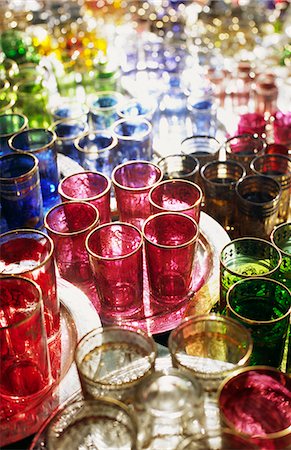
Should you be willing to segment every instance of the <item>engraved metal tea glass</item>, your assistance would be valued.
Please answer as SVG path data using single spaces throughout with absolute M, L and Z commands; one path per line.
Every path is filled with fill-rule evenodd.
M 52 419 L 48 426 L 47 435 L 47 440 L 48 450 L 68 450 L 86 449 L 119 450 L 137 450 L 137 427 L 136 420 L 132 411 L 120 401 L 109 398 L 99 398 L 95 400 L 85 400 L 75 401 L 59 411 Z
M 277 222 L 282 189 L 279 183 L 274 179 L 269 176 L 261 175 L 250 175 L 238 181 L 235 187 L 236 193 L 236 222 L 238 225 L 238 237 L 248 236 L 252 236 L 265 239 L 269 239 L 271 233 Z
M 278 248 L 280 252 L 282 257 L 282 261 L 280 266 L 280 270 L 278 279 L 285 285 L 291 290 L 291 222 L 287 222 L 289 223 L 284 223 L 276 227 L 272 232 L 270 238 L 272 243 Z
M 198 181 L 199 167 L 199 163 L 198 159 L 190 155 L 175 154 L 166 156 L 158 160 L 156 164 L 160 167 L 163 173 L 163 180 L 174 179 L 181 179 L 191 181 L 195 183 Z
M 40 182 L 39 167 L 39 163 L 36 157 L 30 154 L 25 153 L 21 154 L 11 153 L 0 157 L 0 231 L 1 233 L 18 228 L 32 228 L 41 229 L 43 226 L 43 202 Z
M 0 117 L 0 156 L 1 156 L 7 153 L 11 153 L 11 149 L 8 144 L 8 141 L 14 134 L 27 128 L 28 122 L 27 117 L 22 114 L 10 113 L 12 114 L 1 114 Z
M 57 336 L 60 330 L 60 302 L 57 293 L 57 289 L 55 267 L 53 256 L 54 245 L 52 240 L 45 234 L 40 231 L 25 229 L 19 229 L 0 235 L 0 276 L 16 275 L 33 280 L 40 286 L 44 305 L 44 313 L 47 335 L 50 341 Z
M 118 149 L 118 140 L 112 133 L 110 130 L 101 130 L 99 131 L 91 131 L 76 139 L 75 144 L 77 150 L 80 163 L 85 170 L 94 171 L 98 171 L 103 173 L 110 177 L 114 168 L 115 167 L 122 162 L 122 157 Z
M 89 125 L 84 121 L 77 119 L 73 119 L 69 118 L 67 119 L 62 119 L 55 122 L 50 125 L 49 129 L 55 132 L 56 136 L 56 140 L 55 145 L 58 152 L 63 154 L 69 157 L 79 163 L 79 153 L 75 145 L 75 141 L 89 131 Z
M 106 223 L 111 221 L 110 204 L 110 198 L 111 180 L 106 175 L 99 172 L 91 171 L 85 171 L 83 172 L 75 173 L 64 178 L 59 182 L 58 191 L 61 197 L 62 201 L 83 200 L 93 204 L 99 210 L 100 222 L 101 224 Z
M 264 154 L 266 146 L 265 141 L 261 137 L 248 134 L 242 134 L 229 138 L 222 147 L 226 155 L 226 159 L 234 160 L 240 163 L 246 168 L 247 174 L 251 174 L 250 163 L 254 157 Z
M 100 301 L 100 316 L 104 322 L 117 322 L 122 319 L 131 318 L 141 313 L 143 306 L 143 238 L 141 232 L 134 226 L 128 223 L 116 222 L 95 228 L 88 236 L 85 242 L 93 277 Z
M 287 221 L 290 209 L 291 178 L 291 159 L 287 155 L 273 154 L 266 154 L 257 157 L 252 160 L 250 164 L 250 167 L 254 174 L 259 175 L 265 175 L 269 176 L 273 178 L 280 184 L 281 188 L 281 196 L 279 206 L 277 224 L 283 223 Z
M 234 374 L 223 382 L 220 387 L 218 395 L 218 400 L 222 421 L 229 428 L 247 438 L 261 449 L 271 450 L 285 450 L 290 448 L 291 444 L 291 419 L 290 415 L 291 405 L 290 394 L 291 384 L 291 380 L 290 376 L 274 368 L 263 366 L 254 366 L 237 370 Z
M 118 149 L 122 156 L 122 163 L 131 160 L 144 160 L 151 161 L 153 156 L 152 139 L 152 125 L 148 120 L 139 117 L 135 118 L 119 119 L 112 126 L 112 132 L 118 140 Z
M 1 344 L 0 361 L 1 368 L 0 377 L 0 393 L 1 407 L 0 418 L 5 421 L 17 414 L 25 415 L 25 411 L 34 408 L 45 396 L 52 382 L 47 341 L 44 322 L 41 290 L 34 281 L 17 276 L 8 276 L 0 279 L 1 299 L 1 307 L 0 340 Z M 11 433 L 13 429 L 13 421 L 12 419 Z
M 151 206 L 151 212 L 154 214 L 166 211 L 174 212 L 174 211 L 183 213 L 192 217 L 199 224 L 201 204 L 203 195 L 201 188 L 196 184 L 190 181 L 174 179 L 175 180 L 170 180 L 162 181 L 151 189 L 149 193 L 149 199 Z
M 235 283 L 240 280 L 255 276 L 278 279 L 279 275 L 280 266 L 282 262 L 282 258 L 279 250 L 271 242 L 257 238 L 246 237 L 236 239 L 225 245 L 220 254 L 220 301 L 219 308 L 221 312 L 226 305 L 226 294 L 230 287 Z
M 11 137 L 9 141 L 9 145 L 13 151 L 22 152 L 28 152 L 33 154 L 39 159 L 39 167 L 43 204 L 45 212 L 60 201 L 57 189 L 59 181 L 59 176 L 57 162 L 57 152 L 55 144 L 56 138 L 56 134 L 52 131 L 42 128 L 32 128 L 20 132 Z
M 227 305 L 226 314 L 239 322 L 248 329 L 251 333 L 253 341 L 253 350 L 249 365 L 262 365 L 273 366 L 279 368 L 282 362 L 286 339 L 289 326 L 291 310 L 291 295 L 288 289 L 282 284 L 277 281 L 262 277 L 253 277 L 239 281 L 232 286 L 227 293 L 226 298 Z
M 127 403 L 131 403 L 134 398 L 135 391 L 139 383 L 146 377 L 154 371 L 155 362 L 157 354 L 156 345 L 152 337 L 142 330 L 130 327 L 109 326 L 101 328 L 95 329 L 91 331 L 80 340 L 76 348 L 75 355 L 75 359 L 81 383 L 83 393 L 86 399 L 97 399 L 104 396 L 109 396 Z

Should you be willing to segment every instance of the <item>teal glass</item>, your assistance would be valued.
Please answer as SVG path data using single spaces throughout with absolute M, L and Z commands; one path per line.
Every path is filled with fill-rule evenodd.
M 281 282 L 263 277 L 253 277 L 235 283 L 229 290 L 226 297 L 227 307 L 226 311 L 227 315 L 238 321 L 243 325 L 250 330 L 253 341 L 253 350 L 250 361 L 250 365 L 265 365 L 279 368 L 282 362 L 287 335 L 290 321 L 291 305 L 291 293 Z
M 11 152 L 11 149 L 8 144 L 9 139 L 15 134 L 25 129 L 28 125 L 28 121 L 27 117 L 22 114 L 10 113 L 12 114 L 1 114 L 0 117 L 0 156 Z
M 15 112 L 19 112 L 27 116 L 30 128 L 47 128 L 51 123 L 51 117 L 48 111 L 48 92 L 46 88 L 45 88 L 41 79 L 31 80 L 22 81 L 16 84 L 14 88 L 17 98 L 16 103 L 14 108 Z
M 279 279 L 283 284 L 287 286 L 290 291 L 291 289 L 291 222 L 287 222 L 289 223 L 284 223 L 275 228 L 271 234 L 271 241 L 279 250 L 281 254 L 282 258 L 282 262 L 280 266 Z

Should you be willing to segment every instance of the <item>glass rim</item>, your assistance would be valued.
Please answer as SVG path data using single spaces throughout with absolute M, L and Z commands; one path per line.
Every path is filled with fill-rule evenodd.
M 280 248 L 280 247 L 275 241 L 275 237 L 277 233 L 277 232 L 286 227 L 289 227 L 290 229 L 290 236 L 291 234 L 291 222 L 285 222 L 275 227 L 272 231 L 270 237 L 271 242 L 284 256 L 291 257 L 291 253 L 289 253 L 286 251 Z
M 20 113 L 6 113 L 2 114 L 1 112 L 0 117 L 0 121 L 2 116 L 17 116 L 23 118 L 23 123 L 22 125 L 17 132 L 19 132 L 24 131 L 28 124 L 28 119 L 24 114 Z M 11 133 L 0 134 L 0 138 L 10 137 L 16 133 L 13 132 Z
M 282 283 L 276 280 L 262 276 L 261 277 L 257 276 L 252 276 L 246 279 L 240 280 L 233 284 L 229 289 L 226 294 L 226 302 L 227 306 L 234 315 L 244 322 L 249 324 L 258 325 L 264 325 L 273 324 L 285 319 L 291 314 L 291 293 L 289 289 Z M 239 285 L 246 282 L 252 282 L 253 280 L 267 282 L 267 283 L 279 286 L 286 291 L 290 298 L 290 305 L 288 310 L 280 317 L 274 319 L 266 320 L 257 320 L 248 318 L 240 314 L 235 311 L 230 303 L 230 296 L 236 288 L 238 284 Z
M 135 192 L 141 192 L 150 190 L 153 187 L 161 181 L 163 177 L 163 173 L 161 169 L 154 163 L 150 161 L 142 160 L 130 160 L 116 166 L 113 170 L 111 176 L 111 178 L 113 185 L 123 190 Z M 140 164 L 150 166 L 154 168 L 156 172 L 159 176 L 157 180 L 152 184 L 148 186 L 140 187 L 132 187 L 123 185 L 116 181 L 116 172 L 123 168 L 127 166 L 134 165 L 138 166 L 137 165 Z
M 94 382 L 99 384 L 107 388 L 115 390 L 123 389 L 125 386 L 128 387 L 138 383 L 145 378 L 155 365 L 155 361 L 157 357 L 157 345 L 153 338 L 151 334 L 140 328 L 139 328 L 127 324 L 123 325 L 110 325 L 102 326 L 93 329 L 86 333 L 78 342 L 75 348 L 74 355 L 75 362 L 78 369 L 82 375 L 82 377 L 90 383 Z M 138 335 L 151 346 L 150 355 L 152 356 L 149 359 L 150 366 L 142 376 L 136 379 L 119 384 L 105 383 L 100 380 L 95 381 L 83 373 L 81 366 L 82 361 L 79 361 L 79 352 L 81 351 L 83 344 L 86 344 L 87 340 L 91 338 L 96 336 L 100 337 L 103 333 L 112 332 L 130 333 L 132 335 Z
M 40 263 L 31 269 L 26 270 L 21 272 L 19 272 L 19 275 L 32 272 L 32 271 L 37 270 L 45 265 L 51 258 L 53 254 L 54 248 L 54 244 L 52 238 L 43 232 L 39 230 L 33 229 L 27 229 L 18 228 L 20 229 L 11 230 L 6 232 L 2 234 L 0 234 L 0 249 L 1 247 L 1 239 L 6 237 L 10 235 L 12 236 L 14 235 L 27 234 L 35 234 L 42 237 L 46 239 L 46 241 L 50 243 L 50 248 L 48 254 L 44 260 L 44 261 Z M 2 274 L 5 275 L 7 274 L 1 273 L 0 278 L 1 279 Z M 13 238 L 16 239 L 18 238 Z
M 145 99 L 141 98 L 135 97 L 130 99 L 126 102 L 125 100 L 124 104 L 118 106 L 117 109 L 117 113 L 121 120 L 122 119 L 147 118 L 147 116 L 151 114 L 156 110 L 157 106 L 157 102 L 152 100 L 151 98 L 149 101 L 148 97 L 144 98 Z M 133 105 L 142 104 L 142 101 L 145 101 L 146 105 L 150 107 L 150 108 L 146 113 L 142 114 L 138 114 L 135 116 L 126 115 L 122 110 L 123 109 L 130 107 Z
M 8 142 L 8 144 L 12 150 L 13 150 L 20 153 L 37 153 L 50 148 L 52 145 L 53 147 L 57 138 L 56 134 L 54 131 L 44 128 L 28 128 L 28 129 L 18 132 L 11 137 Z M 17 149 L 13 144 L 14 139 L 20 135 L 25 133 L 28 134 L 41 131 L 45 134 L 47 133 L 51 134 L 51 141 L 46 144 L 41 146 L 41 147 L 29 150 L 30 149 L 26 150 Z
M 183 248 L 188 246 L 194 243 L 199 237 L 199 226 L 197 222 L 192 217 L 181 212 L 174 212 L 167 211 L 163 212 L 151 215 L 147 218 L 142 226 L 142 234 L 144 238 L 145 242 L 149 243 L 149 244 L 159 248 L 171 250 L 176 249 Z M 150 240 L 147 236 L 145 232 L 145 228 L 149 221 L 154 219 L 158 217 L 164 216 L 166 215 L 173 215 L 185 218 L 185 219 L 190 220 L 195 227 L 196 229 L 195 235 L 189 240 L 186 242 L 182 244 L 176 245 L 168 245 L 156 243 Z
M 87 116 L 89 112 L 89 108 L 87 104 L 82 102 L 79 103 L 76 99 L 68 97 L 61 97 L 57 100 L 62 102 L 62 103 L 55 106 L 50 109 L 50 112 L 55 119 L 55 121 L 57 121 L 63 119 L 74 119 L 76 120 L 83 116 Z M 59 116 L 56 112 L 59 109 L 66 106 L 70 106 L 72 105 L 76 105 L 77 107 L 81 106 L 81 111 L 84 107 L 84 110 L 79 112 L 78 114 L 68 117 Z
M 158 183 L 157 185 L 153 186 L 149 192 L 149 200 L 150 204 L 161 211 L 175 212 L 179 212 L 188 211 L 200 205 L 201 203 L 203 198 L 203 194 L 202 190 L 199 185 L 189 180 L 179 179 L 171 179 L 169 180 L 165 180 Z M 195 202 L 187 207 L 180 210 L 170 210 L 166 209 L 166 210 L 160 205 L 155 202 L 152 198 L 153 192 L 158 188 L 165 185 L 171 183 L 172 185 L 174 184 L 178 184 L 182 183 L 188 186 L 196 187 L 195 188 L 198 192 L 199 197 L 198 198 Z
M 173 352 L 173 342 L 176 337 L 178 333 L 182 332 L 187 325 L 194 323 L 194 324 L 204 322 L 219 322 L 223 324 L 227 323 L 228 324 L 245 334 L 248 345 L 247 350 L 245 354 L 239 361 L 236 365 L 238 366 L 242 366 L 248 362 L 251 356 L 253 349 L 253 340 L 250 331 L 238 321 L 229 317 L 218 315 L 220 314 L 211 313 L 210 314 L 194 315 L 189 316 L 185 318 L 180 322 L 176 328 L 171 331 L 168 341 L 168 345 L 171 356 L 179 366 L 185 368 L 199 376 L 205 377 L 205 373 L 205 372 L 194 370 L 185 365 L 180 363 L 176 357 L 176 353 Z M 226 373 L 231 373 L 237 369 L 231 368 L 225 369 L 215 372 L 207 373 L 206 375 L 211 379 L 216 379 L 221 372 Z
M 112 110 L 116 109 L 117 105 L 122 101 L 124 97 L 120 92 L 111 90 L 107 90 L 103 91 L 97 91 L 89 95 L 86 101 L 86 105 L 88 106 L 89 110 L 89 112 L 94 114 L 94 112 L 108 112 Z M 97 100 L 101 98 L 111 97 L 110 96 L 115 98 L 117 101 L 117 103 L 111 106 L 103 107 L 94 105 L 94 99 Z
M 76 118 L 63 118 L 65 119 L 60 119 L 53 122 L 48 128 L 48 130 L 54 132 L 56 135 L 56 142 L 60 141 L 63 142 L 70 141 L 74 141 L 79 138 L 82 138 L 84 134 L 86 134 L 89 130 L 89 126 L 86 122 L 80 121 Z M 84 126 L 84 130 L 79 133 L 79 134 L 73 136 L 69 136 L 61 137 L 63 136 L 58 136 L 57 132 L 53 129 L 60 124 L 66 125 L 70 125 L 70 123 L 81 124 L 81 122 Z
M 90 130 L 86 132 L 81 136 L 77 137 L 74 142 L 74 144 L 77 150 L 85 154 L 89 154 L 90 155 L 94 154 L 98 155 L 110 150 L 111 150 L 116 147 L 118 143 L 118 139 L 115 135 L 111 134 L 109 130 Z M 100 136 L 105 134 L 108 133 L 108 138 L 110 139 L 111 137 L 112 141 L 108 146 L 101 149 L 93 150 L 85 150 L 85 148 L 80 146 L 80 141 L 86 137 L 88 137 L 91 135 L 96 135 L 94 136 L 100 135 Z
M 115 131 L 116 127 L 124 123 L 131 123 L 135 125 L 145 124 L 147 126 L 147 130 L 139 135 L 143 138 L 147 137 L 151 134 L 152 130 L 152 125 L 149 121 L 148 119 L 141 117 L 137 116 L 137 117 L 121 119 L 116 120 L 111 126 L 112 132 L 117 138 L 117 139 L 122 141 L 126 141 L 139 140 L 132 136 L 125 136 L 120 134 Z
M 76 197 L 72 197 L 67 194 L 63 191 L 63 186 L 69 179 L 77 176 L 89 174 L 98 175 L 106 180 L 107 184 L 106 188 L 101 192 L 100 193 L 93 196 L 80 199 L 81 200 L 87 201 L 91 201 L 96 200 L 103 197 L 104 196 L 110 191 L 111 187 L 111 179 L 104 173 L 96 171 L 88 170 L 83 170 L 85 171 L 78 172 L 68 175 L 60 180 L 58 187 L 58 193 L 69 201 L 73 200 L 73 201 L 78 199 Z
M 255 175 L 248 175 L 241 179 L 236 183 L 235 190 L 238 197 L 244 204 L 247 204 L 251 206 L 264 207 L 269 204 L 271 205 L 275 202 L 279 202 L 280 199 L 282 194 L 282 188 L 280 184 L 276 179 L 271 176 L 264 175 L 260 174 L 259 175 L 253 174 Z M 251 181 L 255 181 L 256 178 L 260 183 L 264 181 L 272 184 L 277 187 L 278 192 L 274 198 L 265 202 L 258 202 L 249 200 L 244 198 L 241 194 L 239 190 L 241 186 L 242 183 L 245 183 L 250 180 Z
M 246 175 L 246 170 L 244 166 L 239 162 L 234 160 L 226 160 L 224 161 L 219 160 L 215 161 L 211 161 L 202 166 L 200 170 L 200 174 L 203 180 L 210 184 L 210 185 L 222 187 L 223 186 L 233 186 L 239 181 L 243 179 Z M 210 166 L 220 166 L 218 165 L 223 165 L 227 166 L 241 168 L 242 172 L 239 178 L 236 180 L 226 184 L 222 184 L 218 182 L 213 181 L 210 179 L 206 177 L 205 172 Z M 219 178 L 222 179 L 224 178 Z
M 252 277 L 252 275 L 248 275 L 242 274 L 231 269 L 226 266 L 222 259 L 224 251 L 229 247 L 238 243 L 250 241 L 255 242 L 261 244 L 270 249 L 274 249 L 276 252 L 279 258 L 278 262 L 275 268 L 270 270 L 262 275 L 266 277 L 267 274 L 272 274 L 276 272 L 279 268 L 282 262 L 282 257 L 278 248 L 271 242 L 261 238 L 253 237 L 240 237 L 242 238 L 237 238 L 227 243 L 222 249 L 220 253 L 219 260 L 220 265 L 231 274 L 234 275 L 238 276 L 244 279 L 247 278 L 245 279 Z M 257 276 L 260 277 L 260 275 Z
M 6 114 L 5 111 L 9 110 L 11 108 L 15 105 L 16 101 L 16 98 L 12 97 L 11 97 L 8 102 L 5 106 L 1 106 L 0 104 L 0 114 Z
M 90 256 L 94 257 L 96 259 L 104 261 L 111 261 L 122 260 L 130 257 L 138 252 L 143 245 L 143 236 L 141 231 L 134 225 L 130 223 L 118 221 L 114 221 L 114 222 L 102 224 L 91 231 L 86 238 L 85 245 L 86 249 Z M 112 227 L 117 226 L 125 226 L 129 228 L 133 229 L 138 232 L 138 234 L 140 237 L 140 242 L 137 248 L 126 254 L 111 257 L 101 256 L 96 253 L 90 248 L 89 241 L 93 234 L 98 233 L 100 229 Z
M 80 235 L 89 231 L 94 227 L 98 225 L 100 218 L 98 209 L 92 204 L 83 200 L 74 200 L 70 201 L 62 202 L 52 207 L 47 213 L 44 218 L 44 225 L 47 230 L 53 234 L 51 235 L 62 237 L 68 237 L 66 238 L 73 237 L 79 235 Z M 91 224 L 80 230 L 72 232 L 68 231 L 69 232 L 58 231 L 53 229 L 48 223 L 48 216 L 52 213 L 57 209 L 61 209 L 63 206 L 68 205 L 72 205 L 75 204 L 83 204 L 87 206 L 96 212 L 96 216 L 94 220 Z
M 220 142 L 216 138 L 215 136 L 199 134 L 195 135 L 195 134 L 193 135 L 185 138 L 181 141 L 181 145 L 185 142 L 191 141 L 191 140 L 195 141 L 197 139 L 205 139 L 207 141 L 208 139 L 209 143 L 211 141 L 218 143 L 220 146 Z
M 235 139 L 248 138 L 254 141 L 260 142 L 262 145 L 262 147 L 260 151 L 264 151 L 267 145 L 264 139 L 258 135 L 254 133 L 255 134 L 247 133 L 242 133 L 231 137 L 226 140 L 222 145 L 222 146 L 226 151 L 228 154 L 235 154 L 229 148 L 229 145 L 228 145 L 231 141 Z M 246 155 L 240 155 L 235 153 L 236 157 L 237 156 L 242 158 L 248 156 L 253 156 L 252 154 Z
M 1 84 L 2 82 L 2 88 L 0 85 L 0 91 L 3 91 L 8 90 L 11 85 L 8 79 L 4 78 L 6 79 L 0 79 Z
M 263 365 L 255 365 L 253 366 L 248 366 L 236 369 L 227 377 L 223 380 L 219 386 L 217 393 L 217 397 L 218 405 L 220 405 L 220 400 L 222 396 L 224 389 L 228 383 L 234 381 L 234 379 L 242 374 L 252 371 L 255 372 L 266 371 L 273 372 L 285 378 L 289 375 L 271 366 Z M 243 436 L 254 437 L 258 439 L 267 440 L 274 439 L 286 436 L 291 432 L 291 424 L 288 427 L 276 432 L 254 436 L 237 430 L 234 425 L 225 415 L 221 410 L 220 412 L 223 419 L 226 424 L 230 429 L 235 431 Z
M 290 178 L 291 178 L 291 158 L 287 155 L 280 154 L 274 153 L 267 153 L 269 154 L 265 154 L 259 155 L 252 159 L 250 163 L 250 168 L 253 172 L 254 174 L 262 176 L 264 175 L 268 176 L 268 175 L 269 174 L 263 172 L 259 170 L 255 166 L 257 162 L 262 161 L 268 161 L 268 159 L 271 163 L 272 161 L 277 162 L 284 161 L 287 163 L 289 162 L 290 167 L 288 171 L 288 165 L 286 172 L 283 172 L 276 175 L 269 175 L 270 177 L 277 179 L 286 176 Z
M 2 161 L 5 159 L 12 159 L 25 156 L 33 160 L 33 167 L 23 174 L 16 177 L 4 177 L 0 176 L 0 181 L 5 182 L 10 182 L 13 180 L 20 182 L 24 179 L 29 178 L 27 177 L 31 178 L 37 170 L 39 166 L 39 164 L 38 160 L 32 153 L 24 152 L 19 152 L 15 153 L 8 153 L 1 156 L 0 157 L 0 161 Z

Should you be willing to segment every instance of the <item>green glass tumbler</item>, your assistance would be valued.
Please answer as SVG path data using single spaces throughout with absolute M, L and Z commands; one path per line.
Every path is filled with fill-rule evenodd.
M 278 248 L 281 254 L 282 258 L 282 262 L 280 266 L 279 281 L 281 282 L 291 290 L 291 222 L 287 222 L 289 223 L 284 223 L 275 228 L 271 234 L 270 238 L 272 243 Z
M 231 286 L 242 279 L 247 279 L 253 277 L 264 277 L 277 279 L 279 276 L 279 269 L 282 261 L 282 257 L 279 250 L 270 242 L 259 238 L 246 237 L 233 240 L 226 245 L 222 250 L 220 254 L 220 302 L 218 308 L 220 312 L 226 307 L 226 295 Z
M 236 282 L 229 290 L 226 297 L 227 305 L 227 315 L 238 321 L 243 325 L 250 330 L 253 341 L 253 351 L 251 356 L 250 365 L 265 365 L 279 368 L 282 362 L 289 325 L 291 310 L 291 295 L 289 290 L 281 283 L 275 280 L 263 277 L 254 277 Z
M 17 98 L 15 106 L 15 112 L 19 112 L 25 115 L 28 119 L 29 123 L 29 127 L 34 128 L 48 128 L 52 121 L 51 117 L 48 111 L 48 91 L 43 85 L 42 81 L 38 79 L 34 80 L 28 80 L 17 83 L 14 87 L 16 94 Z

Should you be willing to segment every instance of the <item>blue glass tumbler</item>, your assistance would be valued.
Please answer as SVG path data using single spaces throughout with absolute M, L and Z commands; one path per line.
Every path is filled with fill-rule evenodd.
M 19 228 L 29 228 L 40 229 L 43 225 L 43 203 L 40 183 L 39 166 L 38 160 L 33 154 L 24 153 L 12 153 L 4 155 L 0 157 L 0 196 L 1 200 L 0 223 L 0 231 L 2 233 Z
M 27 128 L 28 122 L 27 117 L 21 114 L 10 113 L 12 114 L 1 114 L 0 117 L 0 156 L 5 155 L 3 154 L 11 153 L 11 149 L 8 144 L 8 140 L 15 134 Z
M 94 130 L 108 129 L 118 118 L 117 109 L 122 102 L 124 97 L 119 92 L 111 91 L 102 91 L 89 95 L 87 103 L 89 107 L 89 120 L 90 128 Z
M 216 136 L 217 128 L 217 117 L 216 104 L 210 98 L 206 98 L 196 99 L 189 97 L 188 100 L 188 107 L 190 118 L 192 123 L 193 135 L 203 135 Z
M 29 152 L 34 154 L 39 160 L 39 168 L 44 211 L 46 212 L 53 206 L 60 202 L 58 191 L 59 176 L 57 162 L 57 154 L 55 142 L 56 140 L 56 134 L 52 131 L 42 128 L 32 128 L 18 133 L 11 137 L 9 141 L 9 145 L 13 151 L 20 152 Z
M 132 160 L 142 160 L 151 161 L 153 157 L 152 134 L 152 126 L 148 120 L 136 118 L 130 119 L 121 119 L 115 122 L 112 127 L 113 133 L 118 140 L 118 148 L 122 157 L 122 163 Z
M 78 119 L 67 119 L 63 119 L 55 122 L 48 128 L 57 134 L 56 145 L 57 152 L 61 153 L 71 158 L 78 163 L 80 164 L 79 153 L 75 145 L 75 140 L 80 137 L 89 130 L 88 124 Z

